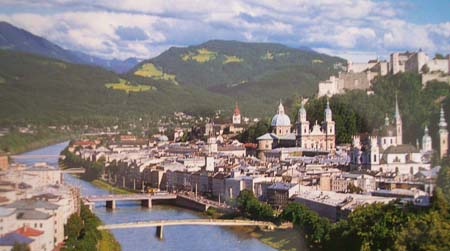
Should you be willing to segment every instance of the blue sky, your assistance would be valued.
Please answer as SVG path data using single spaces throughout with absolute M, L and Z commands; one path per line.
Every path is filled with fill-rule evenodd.
M 172 46 L 184 46 L 202 43 L 211 39 L 222 39 L 255 42 L 276 42 L 295 47 L 306 46 L 321 52 L 344 57 L 353 61 L 364 61 L 378 56 L 383 58 L 393 51 L 416 50 L 420 48 L 432 55 L 436 52 L 450 53 L 450 0 L 403 0 L 397 1 L 375 0 L 278 0 L 231 0 L 227 1 L 215 0 L 206 1 L 194 0 L 54 0 L 0 0 L 0 19 L 39 35 L 65 48 L 82 51 L 90 54 L 107 58 L 125 58 L 129 57 L 148 58 L 155 56 Z

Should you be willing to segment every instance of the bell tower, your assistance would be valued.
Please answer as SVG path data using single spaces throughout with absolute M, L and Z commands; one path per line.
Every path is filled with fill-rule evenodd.
M 444 111 L 442 105 L 441 106 L 440 114 L 439 129 L 439 136 L 440 146 L 439 150 L 440 158 L 441 158 L 445 157 L 448 153 L 448 136 L 447 123 L 446 123 Z
M 233 124 L 238 125 L 236 124 L 241 124 L 241 118 L 240 111 L 238 106 L 238 102 L 236 101 L 233 115 L 232 120 Z
M 403 144 L 402 139 L 402 122 L 399 110 L 397 95 L 396 94 L 395 111 L 395 116 L 396 134 L 396 140 L 397 145 L 401 145 Z
M 326 149 L 329 150 L 334 150 L 335 148 L 335 123 L 332 119 L 332 111 L 330 107 L 329 100 L 327 100 L 327 102 L 324 114 L 325 112 L 324 131 L 326 138 Z
M 310 131 L 310 124 L 308 120 L 307 119 L 307 114 L 302 101 L 301 107 L 298 112 L 298 118 L 296 128 L 297 135 L 296 136 L 297 142 L 297 146 L 307 148 L 305 141 L 305 136 L 309 135 Z

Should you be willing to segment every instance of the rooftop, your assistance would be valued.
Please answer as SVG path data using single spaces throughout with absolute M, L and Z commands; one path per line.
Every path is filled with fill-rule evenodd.
M 45 232 L 36 229 L 24 226 L 15 231 L 15 232 L 27 237 L 36 237 L 41 235 Z
M 281 190 L 288 190 L 296 186 L 298 184 L 288 183 L 284 183 L 279 182 L 275 183 L 269 186 L 268 189 Z
M 51 215 L 40 211 L 34 210 L 19 210 L 17 213 L 17 219 L 28 220 L 45 220 L 50 218 L 51 216 Z
M 404 145 L 391 146 L 386 149 L 384 153 L 391 154 L 411 153 L 419 153 L 419 150 L 414 146 L 406 144 L 402 144 Z
M 58 209 L 59 206 L 55 204 L 42 200 L 25 199 L 23 200 L 18 200 L 10 204 L 3 206 L 9 208 L 13 208 L 25 210 L 30 210 L 38 208 L 41 208 L 50 210 L 54 210 Z
M 20 243 L 29 244 L 35 240 L 15 232 L 12 232 L 0 237 L 0 246 L 13 246 L 17 243 Z

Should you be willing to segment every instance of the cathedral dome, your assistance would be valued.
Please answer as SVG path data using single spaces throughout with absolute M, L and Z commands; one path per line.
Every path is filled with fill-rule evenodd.
M 284 108 L 281 102 L 280 103 L 278 108 L 278 112 L 272 119 L 271 125 L 272 127 L 281 126 L 291 126 L 290 118 L 285 114 L 284 109 Z
M 271 126 L 291 126 L 290 118 L 287 115 L 283 114 L 276 114 L 272 119 Z

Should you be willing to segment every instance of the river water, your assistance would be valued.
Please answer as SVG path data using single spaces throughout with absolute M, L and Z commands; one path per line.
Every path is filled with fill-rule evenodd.
M 155 228 L 141 228 L 113 230 L 112 233 L 121 245 L 123 251 L 165 250 L 172 251 L 178 250 L 195 251 L 236 251 L 240 250 L 245 251 L 264 251 L 275 250 L 256 239 L 244 233 L 232 230 L 226 227 L 208 226 L 169 226 L 164 228 L 164 240 L 159 240 L 155 235 Z M 118 202 L 116 209 L 112 211 L 106 209 L 104 204 L 97 204 L 94 210 L 95 214 L 106 224 L 169 219 L 185 219 L 200 218 L 205 217 L 200 214 L 190 210 L 169 206 L 164 206 L 156 205 L 149 209 L 140 208 L 140 204 L 131 202 Z M 82 195 L 90 195 L 107 194 L 108 192 L 94 186 L 90 183 L 76 178 L 70 175 L 64 175 L 65 182 L 80 187 Z M 66 142 L 38 149 L 24 154 L 39 155 L 58 155 L 67 144 Z M 31 164 L 44 161 L 52 165 L 57 166 L 57 158 L 45 159 L 26 159 L 18 160 L 19 163 Z

